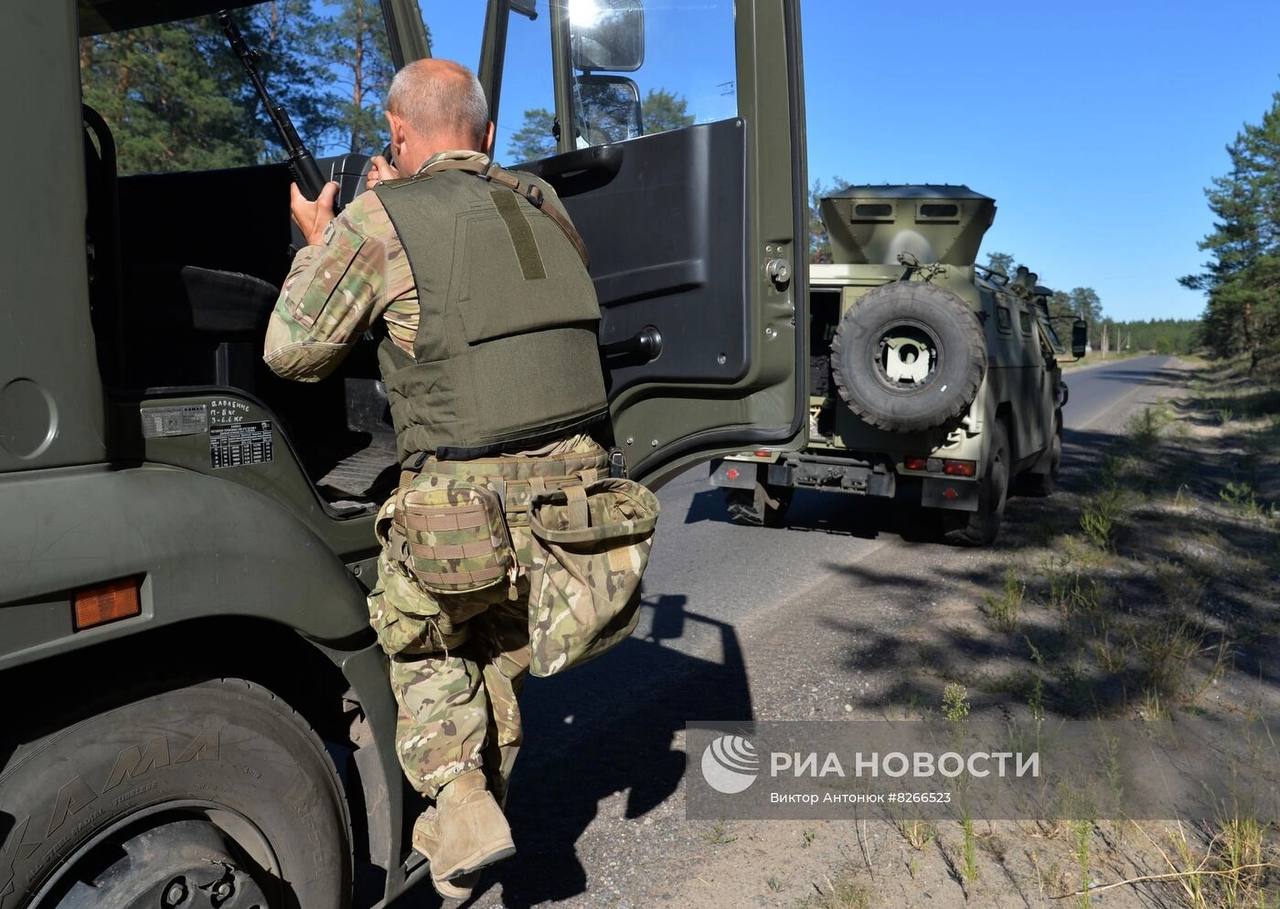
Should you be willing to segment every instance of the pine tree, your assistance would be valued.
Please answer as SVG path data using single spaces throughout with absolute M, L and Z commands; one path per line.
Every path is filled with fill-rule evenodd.
M 1073 316 L 1083 318 L 1089 323 L 1089 338 L 1091 346 L 1097 347 L 1100 343 L 1105 319 L 1100 299 L 1096 291 L 1090 287 L 1076 287 L 1071 290 L 1068 296 L 1068 302 Z
M 508 159 L 514 163 L 534 161 L 555 154 L 556 150 L 556 142 L 553 132 L 555 118 L 553 112 L 544 108 L 536 108 L 524 111 L 524 121 L 522 127 L 511 136 L 507 150 Z
M 1280 353 L 1280 91 L 1259 124 L 1246 124 L 1227 148 L 1231 166 L 1227 175 L 1215 179 L 1205 194 L 1215 219 L 1214 228 L 1198 245 L 1211 256 L 1203 272 L 1179 279 L 1184 286 L 1206 292 L 1208 297 L 1203 319 L 1203 341 L 1219 357 L 1246 352 L 1254 369 L 1262 359 Z
M 694 125 L 695 117 L 687 111 L 688 104 L 687 99 L 681 95 L 662 89 L 650 89 L 641 103 L 643 129 L 646 135 Z
M 113 131 L 121 174 L 226 167 L 258 163 L 267 147 L 256 127 L 241 84 L 244 77 L 215 23 L 209 18 L 154 26 L 83 39 L 79 53 L 84 102 L 104 117 Z
M 377 0 L 342 0 L 336 6 L 335 13 L 322 29 L 322 43 L 335 75 L 333 82 L 337 94 L 329 137 L 333 152 L 380 153 L 386 144 L 388 137 L 384 115 L 384 102 L 394 71 L 380 6 Z
M 987 255 L 988 261 L 987 266 L 994 271 L 1002 273 L 1012 278 L 1016 270 L 1015 259 L 1013 255 L 1001 252 L 992 252 Z

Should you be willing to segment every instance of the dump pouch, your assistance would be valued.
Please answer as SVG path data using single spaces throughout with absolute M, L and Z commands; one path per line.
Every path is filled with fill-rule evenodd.
M 529 625 L 532 675 L 549 676 L 602 654 L 630 635 L 638 620 L 640 582 L 650 554 L 659 507 L 656 495 L 636 482 L 619 478 L 607 478 L 560 490 L 535 493 L 528 513 L 534 544 L 534 565 L 530 575 Z
M 515 556 L 500 497 L 493 489 L 455 477 L 426 475 L 398 491 L 395 497 L 394 522 L 404 540 L 406 563 L 410 572 L 426 591 L 440 595 L 472 593 L 514 581 L 516 574 Z

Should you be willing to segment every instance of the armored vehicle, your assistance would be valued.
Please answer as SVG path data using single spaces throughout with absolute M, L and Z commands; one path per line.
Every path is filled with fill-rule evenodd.
M 855 186 L 820 201 L 821 217 L 830 235 L 833 263 L 810 265 L 809 444 L 801 452 L 762 448 L 712 463 L 711 482 L 727 490 L 729 514 L 745 524 L 781 524 L 795 488 L 895 499 L 903 507 L 925 509 L 911 520 L 930 524 L 952 541 L 979 546 L 995 540 L 1010 489 L 1041 495 L 1052 493 L 1061 457 L 1062 409 L 1068 398 L 1058 359 L 1084 356 L 1083 322 L 1073 327 L 1073 353 L 1064 350 L 1050 319 L 1047 300 L 1051 292 L 1023 267 L 1013 278 L 974 265 L 980 244 L 996 213 L 995 201 L 960 185 Z
M 374 571 L 373 513 L 398 480 L 391 429 L 370 343 L 360 342 L 335 375 L 314 386 L 277 381 L 260 362 L 265 323 L 290 266 L 289 167 L 213 16 L 228 3 L 248 42 L 270 33 L 284 4 L 195 0 L 10 0 L 0 13 L 5 171 L 12 176 L 0 245 L 0 686 L 8 694 L 0 738 L 0 909 L 111 906 L 325 909 L 389 902 L 427 870 L 406 835 L 423 804 L 405 782 L 392 745 L 398 712 L 364 602 Z M 708 458 L 755 446 L 800 444 L 807 427 L 807 393 L 796 375 L 805 355 L 806 273 L 792 267 L 807 225 L 799 15 L 793 0 L 731 0 L 647 11 L 638 0 L 494 0 L 453 6 L 476 17 L 479 74 L 501 137 L 513 136 L 531 107 L 555 112 L 524 166 L 555 185 L 587 243 L 603 315 L 599 330 L 618 448 L 635 477 L 651 484 Z M 671 66 L 693 33 L 725 88 L 660 130 L 640 121 L 640 88 L 677 90 L 683 69 Z M 216 170 L 168 167 L 189 157 L 163 139 L 184 135 L 214 152 L 213 136 L 182 131 L 192 119 L 244 116 L 259 158 Z M 418 0 L 363 5 L 395 67 L 430 52 Z M 338 155 L 315 148 L 322 175 L 339 181 L 344 202 L 362 189 L 371 148 Z M 137 81 L 185 54 L 204 62 L 161 97 Z M 95 83 L 101 64 L 126 51 L 135 65 Z M 125 166 L 142 133 L 155 168 Z M 276 65 L 271 89 L 287 87 L 287 71 Z M 264 64 L 279 44 L 260 43 Z

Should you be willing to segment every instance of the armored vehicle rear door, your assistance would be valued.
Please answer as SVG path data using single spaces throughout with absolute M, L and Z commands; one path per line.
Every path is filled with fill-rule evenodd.
M 807 292 L 804 118 L 798 4 L 792 0 L 676 0 L 660 4 L 631 0 L 490 0 L 480 71 L 497 127 L 495 158 L 507 166 L 532 171 L 554 185 L 586 241 L 603 314 L 600 333 L 617 438 L 634 476 L 655 482 L 714 454 L 797 443 L 804 435 L 805 392 L 797 365 L 804 360 Z

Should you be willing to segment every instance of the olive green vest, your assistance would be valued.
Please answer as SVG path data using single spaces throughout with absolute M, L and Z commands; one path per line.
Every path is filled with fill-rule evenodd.
M 581 430 L 607 415 L 608 407 L 597 343 L 598 302 L 576 234 L 560 208 L 551 217 L 537 205 L 560 205 L 552 190 L 535 178 L 496 169 L 477 175 L 477 166 L 447 162 L 442 170 L 432 168 L 413 178 L 384 182 L 375 188 L 402 243 L 417 286 L 420 315 L 412 358 L 387 338 L 380 344 L 379 359 L 402 463 L 424 452 L 435 453 L 441 460 L 460 460 L 533 447 Z

